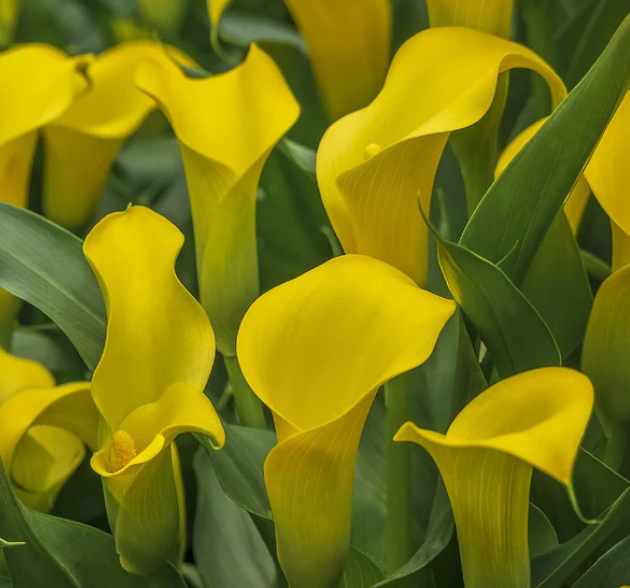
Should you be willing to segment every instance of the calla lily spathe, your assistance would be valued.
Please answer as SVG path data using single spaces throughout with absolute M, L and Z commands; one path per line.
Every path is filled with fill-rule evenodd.
M 369 106 L 338 121 L 325 134 L 318 151 L 317 176 L 325 208 L 345 252 L 363 254 L 383 260 L 404 272 L 420 285 L 425 282 L 427 271 L 428 232 L 418 206 L 428 215 L 434 178 L 441 155 L 451 132 L 472 125 L 481 119 L 492 105 L 500 73 L 515 68 L 529 68 L 542 75 L 549 85 L 556 104 L 566 95 L 565 87 L 550 67 L 529 49 L 494 36 L 469 29 L 444 27 L 423 31 L 405 43 L 395 56 L 383 89 Z
M 153 100 L 137 88 L 134 81 L 136 70 L 141 62 L 147 59 L 166 62 L 175 59 L 182 64 L 193 65 L 192 60 L 178 50 L 150 41 L 137 41 L 118 45 L 102 54 L 89 66 L 88 75 L 91 81 L 90 91 L 80 98 L 66 112 L 44 128 L 44 135 L 46 151 L 43 202 L 44 214 L 53 221 L 71 230 L 77 230 L 84 225 L 98 203 L 113 162 L 126 140 L 137 130 L 150 113 L 157 108 Z
M 279 443 L 269 454 L 265 463 L 265 481 L 275 521 L 279 561 L 292 588 L 330 588 L 335 586 L 343 571 L 350 537 L 350 517 L 354 468 L 358 444 L 366 417 L 379 387 L 394 377 L 423 363 L 432 352 L 439 334 L 455 309 L 454 303 L 420 289 L 403 273 L 377 260 L 355 254 L 336 258 L 309 272 L 268 292 L 254 303 L 244 318 L 238 337 L 238 355 L 245 377 L 254 391 L 273 413 Z
M 224 431 L 212 404 L 203 392 L 214 361 L 215 347 L 213 332 L 204 310 L 179 281 L 174 270 L 175 259 L 183 243 L 183 235 L 168 221 L 145 207 L 132 207 L 127 212 L 111 214 L 101 221 L 86 238 L 83 250 L 97 277 L 106 301 L 108 324 L 104 352 L 93 376 L 92 394 L 102 419 L 98 452 L 92 457 L 92 468 L 103 477 L 108 515 L 122 565 L 128 570 L 145 575 L 151 574 L 167 560 L 178 561 L 181 533 L 183 529 L 181 473 L 174 438 L 182 432 L 194 432 L 210 436 L 219 448 L 225 441 Z
M 510 36 L 514 0 L 427 0 L 427 5 L 431 27 L 443 27 L 451 26 L 471 28 L 506 38 Z
M 44 367 L 33 361 L 16 357 L 0 350 L 0 456 L 17 495 L 26 506 L 43 511 L 50 510 L 59 491 L 85 456 L 85 444 L 95 449 L 98 421 L 98 414 L 91 398 L 89 382 L 80 382 L 55 386 L 54 378 Z
M 0 179 L 0 200 L 16 206 L 24 207 L 27 203 L 31 167 L 40 128 L 62 115 L 80 95 L 86 92 L 88 87 L 87 79 L 79 72 L 91 58 L 87 57 L 70 58 L 59 50 L 51 46 L 40 44 L 34 44 L 14 48 L 0 55 Z M 19 307 L 19 302 L 0 287 L 0 345 L 5 345 L 10 335 L 11 325 Z
M 455 520 L 466 588 L 529 588 L 531 584 L 528 532 L 529 491 L 533 468 L 538 469 L 567 487 L 571 487 L 571 479 L 574 462 L 592 410 L 593 390 L 588 378 L 578 372 L 564 368 L 544 368 L 519 374 L 494 385 L 466 406 L 453 422 L 445 435 L 416 427 L 413 423 L 405 423 L 394 439 L 398 441 L 410 441 L 421 445 L 432 457 L 438 466 L 448 492 Z
M 296 121 L 300 112 L 299 106 L 273 60 L 256 45 L 252 45 L 246 60 L 231 71 L 204 79 L 190 79 L 172 63 L 147 62 L 140 70 L 137 79 L 138 86 L 159 102 L 173 126 L 181 148 L 187 178 L 192 210 L 201 301 L 209 316 L 217 337 L 217 347 L 223 355 L 234 356 L 237 330 L 247 309 L 257 296 L 259 289 L 255 217 L 256 192 L 263 166 L 271 150 Z
M 325 109 L 332 120 L 364 107 L 374 99 L 382 87 L 390 60 L 392 17 L 390 0 L 319 0 L 315 1 L 293 0 L 284 0 L 306 42 L 319 89 Z

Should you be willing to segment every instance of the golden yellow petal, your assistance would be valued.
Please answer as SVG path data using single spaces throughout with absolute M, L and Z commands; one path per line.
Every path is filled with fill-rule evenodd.
M 412 422 L 406 423 L 395 436 L 394 440 L 415 442 L 426 449 L 437 464 L 449 494 L 457 529 L 465 583 L 468 588 L 486 588 L 491 585 L 506 588 L 524 588 L 530 585 L 530 562 L 528 550 L 528 524 L 529 490 L 533 466 L 570 487 L 573 466 L 590 417 L 593 401 L 593 388 L 587 377 L 578 372 L 564 368 L 541 368 L 500 381 L 478 396 L 460 412 L 445 435 L 416 427 Z
M 204 389 L 213 364 L 215 351 L 213 332 L 203 309 L 177 278 L 174 267 L 176 258 L 183 243 L 183 236 L 174 225 L 150 209 L 138 206 L 121 213 L 110 214 L 91 231 L 84 243 L 84 251 L 98 279 L 105 298 L 108 316 L 108 326 L 104 352 L 93 376 L 92 391 L 95 402 L 113 434 L 133 411 L 144 405 L 158 401 L 173 384 L 189 385 L 200 391 Z M 160 431 L 149 431 L 154 435 Z
M 90 90 L 80 98 L 60 117 L 44 128 L 45 152 L 45 166 L 43 200 L 44 213 L 53 221 L 71 230 L 77 230 L 83 226 L 98 203 L 113 162 L 127 138 L 137 130 L 151 112 L 157 108 L 156 103 L 135 85 L 135 76 L 140 64 L 148 59 L 170 64 L 173 59 L 182 64 L 192 66 L 195 62 L 177 49 L 150 41 L 137 41 L 118 45 L 100 55 L 87 69 L 91 83 Z
M 278 556 L 291 585 L 318 588 L 331 587 L 342 572 L 348 545 L 353 472 L 358 442 L 368 411 L 379 385 L 423 363 L 430 355 L 440 332 L 455 310 L 455 303 L 422 290 L 401 272 L 375 259 L 357 255 L 348 255 L 336 258 L 309 272 L 266 293 L 253 304 L 243 320 L 237 343 L 237 353 L 242 370 L 252 389 L 273 412 L 279 443 L 269 455 L 265 465 L 265 479 L 276 523 Z
M 23 389 L 40 387 L 45 388 L 53 387 L 55 384 L 52 374 L 42 365 L 32 360 L 17 357 L 12 355 L 0 348 L 0 405 L 17 392 Z
M 547 64 L 527 48 L 471 29 L 455 28 L 436 28 L 421 32 L 402 46 L 394 59 L 382 91 L 369 106 L 338 121 L 326 133 L 318 149 L 317 170 L 319 186 L 329 218 L 346 253 L 360 253 L 376 257 L 398 268 L 420 284 L 426 280 L 428 239 L 426 225 L 420 213 L 419 206 L 428 214 L 435 171 L 450 132 L 470 126 L 482 118 L 492 104 L 500 72 L 515 68 L 531 69 L 539 73 L 549 84 L 556 103 L 566 95 L 564 85 Z
M 325 108 L 332 120 L 364 107 L 372 101 L 382 87 L 390 60 L 392 16 L 390 0 L 320 0 L 316 1 L 284 0 L 306 41 L 314 71 Z
M 222 353 L 233 356 L 236 334 L 241 318 L 258 293 L 257 250 L 255 234 L 255 199 L 260 173 L 271 150 L 299 117 L 299 106 L 274 62 L 256 46 L 252 45 L 246 60 L 232 71 L 204 79 L 189 79 L 173 64 L 148 63 L 140 70 L 137 80 L 140 87 L 158 101 L 173 126 L 182 150 L 192 208 L 201 299 L 217 335 L 217 346 Z

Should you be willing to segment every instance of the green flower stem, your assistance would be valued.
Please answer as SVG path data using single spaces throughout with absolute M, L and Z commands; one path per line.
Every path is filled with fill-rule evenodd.
M 411 418 L 411 389 L 410 374 L 404 374 L 385 384 L 385 398 L 387 410 L 386 430 L 387 434 L 387 517 L 386 540 L 386 557 L 388 572 L 392 573 L 406 563 L 413 554 L 413 549 L 411 537 L 412 506 L 411 483 L 411 444 L 394 442 L 393 438 L 401 426 Z
M 230 356 L 224 355 L 224 360 L 234 396 L 237 415 L 240 423 L 245 426 L 263 429 L 266 427 L 266 420 L 262 403 L 250 388 L 243 375 L 237 360 L 236 356 Z

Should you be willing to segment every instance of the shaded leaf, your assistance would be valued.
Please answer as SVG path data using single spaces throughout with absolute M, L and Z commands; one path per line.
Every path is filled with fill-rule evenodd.
M 93 370 L 100 358 L 105 336 L 106 324 L 105 309 L 101 293 L 95 278 L 83 254 L 81 240 L 60 227 L 29 211 L 0 202 L 0 286 L 44 312 L 60 327 L 76 347 L 88 367 Z

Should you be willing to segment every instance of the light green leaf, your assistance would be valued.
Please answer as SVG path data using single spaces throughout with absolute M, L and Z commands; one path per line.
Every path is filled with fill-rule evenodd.
M 76 347 L 88 367 L 93 370 L 100 357 L 105 337 L 106 319 L 102 296 L 95 278 L 83 254 L 81 240 L 60 227 L 29 211 L 0 202 L 0 286 L 16 296 L 28 302 L 49 316 L 64 332 Z

